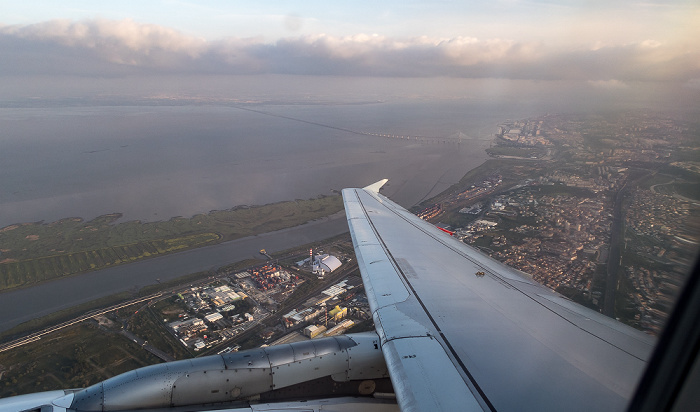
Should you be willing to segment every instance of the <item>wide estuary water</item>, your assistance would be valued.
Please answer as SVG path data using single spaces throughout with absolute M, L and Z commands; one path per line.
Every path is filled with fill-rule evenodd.
M 479 105 L 465 102 L 413 103 L 398 102 L 349 105 L 258 105 L 241 108 L 218 106 L 143 106 L 0 109 L 0 120 L 3 126 L 0 136 L 0 227 L 19 222 L 50 221 L 75 216 L 88 219 L 111 212 L 124 213 L 124 220 L 161 220 L 247 204 L 257 204 L 327 195 L 346 187 L 364 186 L 382 178 L 390 178 L 385 194 L 407 207 L 444 190 L 486 159 L 485 150 L 490 144 L 497 125 L 508 118 L 519 118 L 540 114 L 539 109 L 514 105 Z M 275 251 L 330 237 L 348 230 L 342 216 L 264 238 L 256 237 L 59 280 L 29 288 L 0 294 L 0 331 L 42 315 L 123 290 L 132 290 L 149 284 L 251 257 L 262 247 Z M 426 136 L 422 141 L 363 135 L 351 131 L 409 136 Z M 458 136 L 461 143 L 435 143 Z
M 391 180 L 386 192 L 402 205 L 411 205 L 455 182 L 467 171 L 483 162 L 497 124 L 509 117 L 538 114 L 521 108 L 497 107 L 490 108 L 464 103 L 384 103 L 328 106 L 310 105 L 245 106 L 257 111 L 221 106 L 139 106 L 0 109 L 1 132 L 0 137 L 0 227 L 19 222 L 50 221 L 75 216 L 89 219 L 106 213 L 121 212 L 126 220 L 161 220 L 247 204 L 260 204 L 329 194 L 344 187 L 367 185 L 383 177 Z M 360 135 L 339 129 L 386 134 L 437 137 L 461 136 L 461 144 L 442 144 Z

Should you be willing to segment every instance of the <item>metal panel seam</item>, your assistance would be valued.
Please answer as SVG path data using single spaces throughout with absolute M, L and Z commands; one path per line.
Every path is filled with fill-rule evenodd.
M 358 201 L 362 207 L 362 209 L 369 224 L 385 253 L 392 263 L 395 269 L 414 296 L 433 325 L 443 341 L 447 346 L 450 352 L 463 370 L 473 386 L 479 394 L 484 402 L 492 412 L 497 410 L 488 398 L 483 390 L 476 381 L 474 377 L 469 371 L 466 366 L 458 355 L 455 350 L 441 330 L 434 318 L 433 318 L 425 305 L 417 294 L 415 290 L 408 280 L 391 253 L 371 220 L 361 199 L 357 196 Z M 410 221 L 401 216 L 400 217 L 405 221 L 415 227 Z M 385 205 L 382 205 L 397 215 L 400 215 Z M 370 194 L 373 198 L 378 199 Z
M 412 221 L 404 216 L 393 208 L 385 206 L 385 208 L 404 221 L 431 238 L 440 244 L 458 254 L 483 269 L 490 277 L 519 292 L 537 304 L 559 317 L 566 322 L 586 333 L 639 360 L 644 362 L 644 359 L 609 341 L 583 328 L 535 299 L 529 294 L 523 291 L 511 284 L 500 276 L 489 269 L 484 267 L 473 259 L 461 251 L 456 249 L 412 222 Z M 373 193 L 367 193 L 378 201 L 380 201 Z M 376 234 L 377 233 L 372 222 L 369 222 Z M 384 249 L 389 253 L 385 244 Z M 411 288 L 414 294 L 416 291 Z M 369 216 L 366 217 L 369 221 Z

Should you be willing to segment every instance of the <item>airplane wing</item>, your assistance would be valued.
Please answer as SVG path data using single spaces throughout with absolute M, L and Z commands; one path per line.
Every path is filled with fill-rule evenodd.
M 632 395 L 653 348 L 654 339 L 638 331 L 577 304 L 533 281 L 529 276 L 494 260 L 415 216 L 379 193 L 384 180 L 364 188 L 343 190 L 346 214 L 359 265 L 386 363 L 402 411 L 509 410 L 623 410 Z
M 377 332 L 323 338 L 148 366 L 118 375 L 83 389 L 37 393 L 0 399 L 0 411 L 203 410 L 238 411 L 301 410 L 342 410 L 385 411 L 397 409 L 391 394 L 392 387 L 402 411 L 537 410 L 620 410 L 626 407 L 653 347 L 653 338 L 572 302 L 532 281 L 529 277 L 490 258 L 423 221 L 378 193 L 385 180 L 362 189 L 344 189 L 343 194 L 348 222 Z

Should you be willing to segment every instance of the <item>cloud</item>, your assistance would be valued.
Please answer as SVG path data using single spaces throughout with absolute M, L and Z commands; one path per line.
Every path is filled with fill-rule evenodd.
M 155 50 L 190 53 L 203 45 L 203 40 L 185 36 L 175 30 L 152 24 L 140 24 L 128 19 L 119 21 L 99 19 L 81 22 L 73 22 L 66 20 L 56 20 L 25 26 L 7 26 L 1 29 L 3 34 L 19 38 L 50 41 L 65 46 L 81 47 L 89 49 L 101 49 L 107 51 L 114 51 L 127 50 L 147 54 Z
M 596 88 L 612 90 L 617 89 L 623 89 L 630 87 L 625 83 L 615 79 L 608 80 L 591 80 L 587 82 Z
M 156 74 L 160 73 L 239 74 L 270 73 L 287 74 L 414 77 L 510 78 L 520 79 L 589 81 L 597 87 L 619 87 L 630 81 L 686 81 L 700 77 L 700 50 L 697 45 L 666 44 L 648 39 L 626 44 L 597 44 L 593 47 L 573 45 L 568 48 L 556 47 L 540 42 L 528 42 L 505 39 L 482 39 L 471 37 L 438 38 L 432 37 L 395 38 L 362 34 L 341 37 L 322 34 L 283 38 L 271 43 L 259 38 L 228 38 L 212 41 L 185 35 L 175 30 L 156 25 L 138 23 L 132 20 L 91 20 L 78 22 L 55 20 L 37 24 L 17 26 L 0 26 L 0 51 L 4 61 L 0 68 L 0 75 L 17 74 L 62 74 L 104 76 L 119 76 L 134 73 Z

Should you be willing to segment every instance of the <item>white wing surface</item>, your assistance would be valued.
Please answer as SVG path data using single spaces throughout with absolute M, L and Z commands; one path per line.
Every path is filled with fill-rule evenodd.
M 632 394 L 655 342 L 651 337 L 579 305 L 536 283 L 529 276 L 496 261 L 423 221 L 377 192 L 385 180 L 362 189 L 344 189 L 343 194 L 346 213 L 359 265 L 385 358 L 401 409 L 405 411 L 462 410 L 535 411 L 558 410 L 623 410 Z

